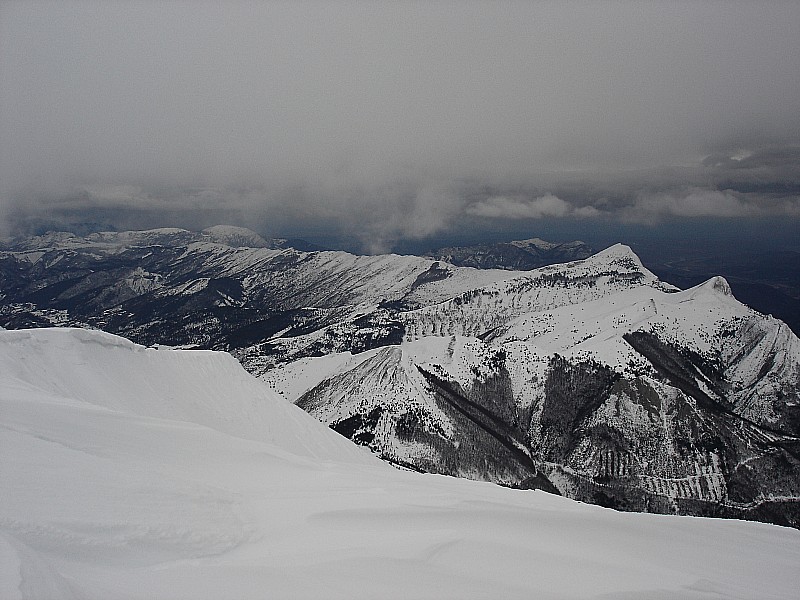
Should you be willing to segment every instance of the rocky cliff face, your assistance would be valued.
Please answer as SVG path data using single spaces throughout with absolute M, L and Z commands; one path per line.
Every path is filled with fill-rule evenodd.
M 100 234 L 84 238 L 62 234 L 27 240 L 0 253 L 0 327 L 66 324 L 97 327 L 141 342 L 230 350 L 247 369 L 335 430 L 398 466 L 524 487 L 535 487 L 620 509 L 739 517 L 800 527 L 800 341 L 782 322 L 756 313 L 738 302 L 720 277 L 683 292 L 658 280 L 627 247 L 616 245 L 588 258 L 523 272 L 461 268 L 439 259 L 407 256 L 356 256 L 341 252 L 303 252 L 224 227 L 199 234 L 178 230 Z

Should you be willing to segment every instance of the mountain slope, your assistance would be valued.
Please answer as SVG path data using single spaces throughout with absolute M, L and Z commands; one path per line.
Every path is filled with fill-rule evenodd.
M 526 276 L 475 291 L 454 300 L 398 315 L 405 328 L 405 344 L 366 354 L 363 362 L 345 361 L 343 371 L 334 371 L 291 399 L 339 431 L 391 461 L 429 471 L 499 482 L 513 486 L 553 488 L 568 496 L 621 509 L 733 516 L 800 526 L 800 442 L 798 426 L 800 379 L 800 342 L 782 322 L 760 315 L 736 301 L 720 277 L 683 293 L 660 283 L 623 247 L 614 247 L 586 261 L 543 269 Z M 295 367 L 292 363 L 264 375 L 275 383 L 292 378 Z M 308 359 L 301 368 L 313 372 L 313 359 Z
M 100 234 L 84 238 L 55 234 L 20 243 L 0 254 L 0 324 L 13 328 L 54 324 L 98 327 L 143 343 L 227 350 L 286 399 L 297 402 L 332 428 L 388 460 L 409 468 L 560 492 L 571 497 L 628 510 L 730 516 L 800 526 L 798 443 L 800 428 L 800 341 L 779 321 L 757 314 L 734 299 L 725 280 L 716 277 L 685 292 L 660 281 L 627 246 L 617 244 L 591 257 L 529 271 L 480 270 L 414 256 L 357 256 L 341 252 L 303 252 L 291 249 L 234 247 L 247 233 L 219 227 L 209 234 L 172 230 Z
M 259 382 L 248 378 L 227 356 L 214 353 L 145 349 L 100 332 L 38 330 L 0 333 L 0 574 L 0 596 L 7 599 L 204 598 L 529 598 L 663 597 L 700 598 L 794 598 L 799 585 L 800 534 L 794 530 L 760 524 L 618 513 L 538 492 L 523 492 L 475 482 L 398 471 L 376 461 L 290 405 L 278 404 Z M 247 416 L 227 409 L 250 406 Z M 249 420 L 267 427 L 252 429 Z
M 391 255 L 358 256 L 342 252 L 304 252 L 288 249 L 234 247 L 209 240 L 209 236 L 183 230 L 161 229 L 152 231 L 94 234 L 82 239 L 70 234 L 54 234 L 20 242 L 0 255 L 0 324 L 13 328 L 48 325 L 91 325 L 146 344 L 161 343 L 227 350 L 245 347 L 288 333 L 292 335 L 315 330 L 351 316 L 373 311 L 383 302 L 415 307 L 443 301 L 479 285 L 514 277 L 514 273 L 459 268 L 420 257 Z
M 145 348 L 120 337 L 97 331 L 61 328 L 36 330 L 0 331 L 0 367 L 5 387 L 11 386 L 34 396 L 64 398 L 105 411 L 113 411 L 145 418 L 166 419 L 196 424 L 236 437 L 272 443 L 294 454 L 316 459 L 326 459 L 334 456 L 343 461 L 370 462 L 363 452 L 333 435 L 320 436 L 315 423 L 306 414 L 278 398 L 252 377 L 228 354 L 208 351 L 179 352 L 165 349 Z
M 581 241 L 558 243 L 547 242 L 538 238 L 504 243 L 482 244 L 470 246 L 440 248 L 427 254 L 432 258 L 460 266 L 489 269 L 530 270 L 547 265 L 585 259 L 594 253 L 590 247 Z

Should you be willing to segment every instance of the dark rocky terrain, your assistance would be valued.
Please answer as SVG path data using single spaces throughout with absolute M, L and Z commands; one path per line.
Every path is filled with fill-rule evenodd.
M 445 247 L 433 251 L 425 255 L 457 265 L 485 269 L 531 270 L 547 265 L 584 259 L 594 254 L 594 250 L 585 243 L 578 241 L 559 243 L 548 242 L 537 238 L 527 240 L 481 244 L 469 246 Z

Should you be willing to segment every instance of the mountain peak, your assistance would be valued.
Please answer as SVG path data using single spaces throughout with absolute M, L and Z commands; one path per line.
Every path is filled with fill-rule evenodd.
M 272 247 L 270 243 L 257 233 L 247 228 L 227 225 L 216 225 L 203 230 L 202 233 L 217 242 L 233 247 L 267 248 Z
M 532 246 L 541 250 L 550 250 L 560 245 L 559 244 L 547 241 L 537 237 L 528 239 L 509 242 L 511 245 L 522 248 L 528 247 Z
M 646 272 L 646 270 L 637 254 L 628 246 L 624 244 L 617 243 L 597 253 L 587 260 L 597 262 L 603 262 L 623 267 L 628 270 L 634 270 L 642 272 Z
M 594 256 L 606 256 L 610 257 L 625 256 L 638 258 L 634 251 L 628 245 L 620 243 L 616 243 L 599 252 Z
M 687 291 L 692 293 L 693 297 L 699 293 L 711 293 L 715 295 L 727 296 L 733 298 L 733 294 L 730 285 L 724 277 L 720 276 L 715 276 Z
M 702 285 L 706 286 L 710 286 L 714 291 L 726 296 L 731 296 L 733 295 L 729 284 L 725 278 L 721 276 L 714 276 Z

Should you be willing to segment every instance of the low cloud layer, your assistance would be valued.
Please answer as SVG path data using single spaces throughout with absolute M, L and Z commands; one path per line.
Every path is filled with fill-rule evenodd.
M 270 236 L 291 234 L 355 240 L 364 251 L 385 251 L 406 240 L 435 238 L 469 223 L 475 227 L 551 219 L 592 224 L 635 223 L 651 226 L 673 219 L 777 217 L 800 220 L 800 35 L 800 6 L 796 3 L 432 3 L 120 3 L 67 1 L 58 3 L 2 3 L 0 11 L 0 235 L 48 227 L 201 227 L 223 222 L 248 226 Z
M 699 217 L 710 217 L 729 218 L 755 216 L 768 211 L 773 211 L 779 214 L 783 212 L 783 206 L 760 206 L 758 202 L 748 202 L 746 198 L 728 191 L 724 191 L 695 188 L 690 188 L 683 193 L 665 192 L 645 195 L 637 199 L 634 205 L 623 212 L 624 217 L 631 221 L 654 221 L 660 218 L 671 216 L 692 218 Z
M 548 217 L 596 217 L 600 212 L 592 206 L 585 206 L 578 208 L 552 194 L 548 194 L 540 197 L 529 199 L 523 197 L 511 198 L 504 196 L 492 196 L 469 206 L 465 209 L 467 214 L 478 217 L 510 219 L 538 219 Z

